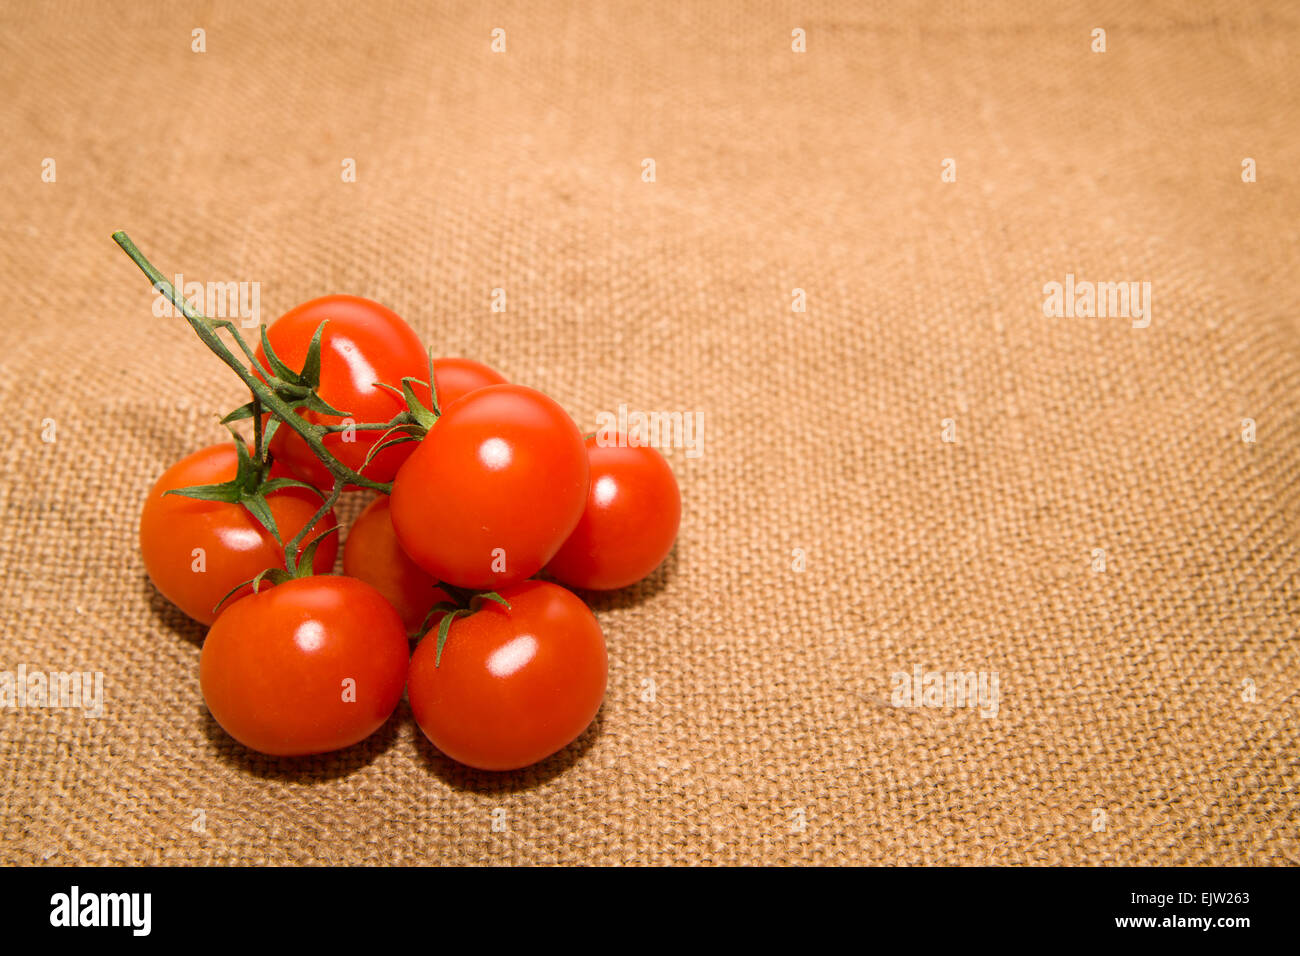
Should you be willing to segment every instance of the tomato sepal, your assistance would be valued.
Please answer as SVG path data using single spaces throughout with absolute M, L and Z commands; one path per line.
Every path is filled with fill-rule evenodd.
M 510 602 L 494 591 L 472 593 L 441 582 L 439 586 L 458 600 L 460 604 L 441 602 L 432 608 L 426 618 L 423 626 L 428 624 L 433 615 L 441 609 L 443 614 L 438 627 L 435 661 L 435 668 L 439 667 L 443 650 L 452 624 L 458 618 L 477 613 L 482 607 L 484 601 L 492 601 L 510 610 Z
M 261 343 L 272 377 L 284 384 L 299 386 L 305 385 L 303 377 L 300 373 L 293 370 L 280 359 L 271 344 L 268 335 L 268 328 L 264 323 L 259 326 Z M 318 344 L 321 329 L 318 329 L 314 342 Z
M 314 572 L 313 567 L 316 553 L 322 541 L 340 530 L 336 525 L 323 531 L 310 541 L 293 562 L 294 566 L 291 570 L 274 567 L 265 569 L 252 578 L 238 584 L 223 596 L 213 609 L 215 614 L 235 593 L 251 585 L 254 594 L 259 593 L 259 588 L 264 581 L 269 579 L 272 585 L 282 584 L 291 580 L 313 576 Z
M 301 488 L 313 493 L 322 500 L 326 497 L 320 488 L 302 480 L 288 477 L 281 477 L 262 482 L 261 491 L 264 495 L 287 488 Z
M 411 376 L 402 377 L 400 388 L 381 382 L 376 382 L 375 385 L 400 396 L 407 405 L 406 414 L 425 432 L 435 424 L 439 416 L 436 412 L 424 405 L 414 393 L 412 383 L 424 386 L 428 384 Z
M 292 577 L 299 578 L 312 576 L 315 554 L 321 542 L 329 536 L 338 532 L 340 528 L 336 525 L 322 532 L 310 541 L 293 561 L 294 566 L 291 570 Z
M 213 613 L 218 614 L 222 606 L 234 595 L 246 587 L 252 586 L 253 594 L 257 594 L 264 579 L 270 578 L 273 585 L 280 584 L 292 579 L 292 575 L 284 569 L 278 568 L 267 568 L 250 580 L 239 583 L 222 597 L 213 608 Z
M 164 495 L 173 495 L 200 500 L 217 501 L 229 503 L 237 503 L 241 497 L 240 491 L 233 481 L 215 484 L 190 486 L 183 488 L 165 490 Z
M 385 449 L 409 442 L 420 442 L 427 430 L 417 422 L 409 420 L 409 412 L 401 412 L 392 419 L 388 428 L 382 433 L 368 452 L 359 470 L 364 472 L 366 468 L 377 455 Z M 399 431 L 405 431 L 405 434 L 395 438 L 387 437 Z M 389 387 L 378 383 L 382 387 Z
M 229 413 L 220 420 L 220 424 L 227 425 L 240 421 L 252 419 L 256 415 L 260 413 L 260 403 L 254 400 L 240 406 Z

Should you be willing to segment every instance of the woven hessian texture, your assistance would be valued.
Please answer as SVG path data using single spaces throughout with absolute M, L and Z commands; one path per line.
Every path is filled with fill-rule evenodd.
M 1300 469 L 1298 32 L 1294 5 L 1077 4 L 604 4 L 9 4 L 0 7 L 0 169 L 4 214 L 0 404 L 8 427 L 0 501 L 0 667 L 104 673 L 104 716 L 33 707 L 0 709 L 0 863 L 1298 864 Z M 245 752 L 206 715 L 196 676 L 203 631 L 158 597 L 144 573 L 135 533 L 142 496 L 167 464 L 224 436 L 215 418 L 247 397 L 180 320 L 153 317 L 150 286 L 108 237 L 125 228 L 167 276 L 259 283 L 264 321 L 315 295 L 347 291 L 388 303 L 442 354 L 473 356 L 557 398 L 586 430 L 619 405 L 702 415 L 702 455 L 671 454 L 685 504 L 676 553 L 647 583 L 593 601 L 610 649 L 609 691 L 597 723 L 572 747 L 534 769 L 500 776 L 461 769 L 424 742 L 405 704 L 374 739 L 337 755 L 285 762 Z M 1045 284 L 1078 280 L 1150 282 L 1150 320 L 1044 315 Z M 996 672 L 999 709 L 894 706 L 895 672 Z

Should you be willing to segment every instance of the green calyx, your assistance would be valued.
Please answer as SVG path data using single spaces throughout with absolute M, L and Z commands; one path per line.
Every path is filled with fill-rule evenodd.
M 429 381 L 425 382 L 410 376 L 402 378 L 400 390 L 386 383 L 376 382 L 377 386 L 393 392 L 402 398 L 407 407 L 387 423 L 387 427 L 370 451 L 362 466 L 363 470 L 378 453 L 387 448 L 405 443 L 421 441 L 435 424 L 440 415 L 431 349 L 428 354 Z M 431 401 L 429 406 L 424 405 L 414 391 L 414 385 L 421 385 L 429 389 Z
M 235 477 L 227 482 L 168 490 L 164 493 L 195 499 L 239 504 L 272 535 L 278 544 L 284 545 L 266 496 L 283 489 L 293 487 L 302 488 L 320 497 L 324 497 L 320 490 L 306 482 L 290 478 L 269 478 L 271 462 L 263 447 L 265 439 L 259 428 L 255 449 L 251 455 L 243 438 L 227 424 L 234 440 L 238 463 Z
M 475 592 L 441 583 L 436 585 L 455 599 L 451 602 L 446 601 L 435 604 L 426 615 L 419 629 L 420 634 L 426 632 L 433 618 L 438 615 L 442 615 L 438 623 L 435 663 L 435 667 L 439 667 L 443 650 L 452 624 L 456 619 L 473 614 L 480 610 L 484 601 L 493 601 L 509 610 L 511 606 L 508 601 L 495 591 L 483 592 Z
M 322 541 L 339 530 L 336 525 L 323 531 L 303 548 L 295 561 L 291 561 L 289 569 L 279 568 L 267 568 L 248 581 L 241 582 L 224 595 L 212 609 L 215 614 L 235 593 L 250 585 L 254 594 L 258 593 L 263 583 L 268 581 L 273 585 L 281 584 L 293 579 L 309 577 L 313 575 L 313 564 L 318 547 Z M 302 536 L 301 534 L 294 539 L 295 546 Z

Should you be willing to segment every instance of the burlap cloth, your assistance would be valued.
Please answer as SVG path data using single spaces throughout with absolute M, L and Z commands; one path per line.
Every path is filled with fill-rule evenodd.
M 104 672 L 105 716 L 33 708 L 0 710 L 3 863 L 1296 863 L 1300 493 L 1297 16 L 1291 4 L 938 5 L 706 4 L 8 4 L 0 8 L 3 340 L 0 399 L 5 419 L 0 666 Z M 178 320 L 154 318 L 148 284 L 108 238 L 125 227 L 168 276 L 259 282 L 265 320 L 314 295 L 345 290 L 389 303 L 442 353 L 474 356 L 558 398 L 587 429 L 603 409 L 681 410 L 704 416 L 703 455 L 671 457 L 685 499 L 680 541 L 667 566 L 645 585 L 595 602 L 610 647 L 610 687 L 599 722 L 574 747 L 534 770 L 501 776 L 464 771 L 424 743 L 405 706 L 376 738 L 340 755 L 282 763 L 242 751 L 206 715 L 196 677 L 202 631 L 154 594 L 134 538 L 141 497 L 166 464 L 223 436 L 214 416 L 245 400 L 239 384 Z M 1066 277 L 1152 283 L 1152 322 L 1043 315 L 1043 285 Z M 1000 712 L 891 706 L 892 673 L 996 670 Z M 1256 159 L 1258 183 L 1242 182 L 1243 158 Z M 1107 52 L 1091 51 L 1093 28 L 1107 29 Z M 192 53 L 192 29 L 206 29 L 206 53 Z

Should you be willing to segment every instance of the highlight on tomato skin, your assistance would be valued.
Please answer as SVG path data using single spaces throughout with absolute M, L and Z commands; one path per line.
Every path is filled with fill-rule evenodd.
M 607 684 L 607 657 L 603 633 L 594 615 L 580 598 L 556 584 L 532 580 L 502 590 L 499 595 L 510 603 L 509 609 L 487 600 L 477 612 L 452 622 L 439 662 L 436 629 L 424 637 L 412 657 L 407 694 L 419 727 L 437 749 L 450 758 L 478 770 L 509 771 L 532 765 L 567 747 L 583 733 L 599 712 Z
M 650 575 L 671 552 L 680 524 L 681 502 L 677 481 L 663 454 L 648 446 L 629 446 L 625 440 L 602 445 L 595 434 L 586 439 L 590 471 L 590 490 L 583 515 L 575 529 L 546 567 L 549 573 L 564 584 L 594 590 L 612 590 L 630 585 Z
M 406 407 L 400 396 L 380 386 L 380 382 L 400 389 L 402 378 L 428 379 L 428 357 L 419 336 L 405 320 L 380 303 L 352 295 L 328 295 L 307 301 L 285 313 L 267 328 L 267 337 L 280 360 L 291 369 L 301 369 L 317 327 L 328 319 L 321 341 L 319 396 L 332 407 L 346 412 L 354 422 L 386 422 Z M 365 459 L 382 434 L 377 431 L 360 431 L 346 437 L 344 432 L 329 433 L 321 440 L 330 453 L 348 467 L 377 482 L 389 482 L 415 447 L 413 443 L 397 445 L 381 451 L 361 473 Z M 298 433 L 282 424 L 271 441 L 271 451 L 302 479 L 327 490 L 333 483 L 333 476 Z M 339 425 L 344 418 L 304 409 L 298 414 L 309 423 Z M 266 365 L 266 355 L 260 342 L 254 352 L 259 362 Z
M 576 526 L 585 507 L 589 481 L 587 453 L 577 426 L 560 405 L 540 392 L 520 385 L 504 384 L 477 389 L 447 407 L 396 476 L 390 504 L 393 525 L 402 549 L 424 570 L 439 581 L 471 590 L 497 590 L 528 578 L 544 567 Z
M 368 583 L 382 594 L 399 614 L 409 634 L 418 630 L 434 605 L 451 600 L 450 596 L 400 548 L 392 525 L 389 498 L 381 494 L 365 508 L 350 527 L 343 548 L 343 573 Z
M 238 503 L 193 499 L 164 492 L 191 486 L 223 483 L 236 477 L 238 462 L 234 443 L 227 442 L 202 448 L 169 467 L 154 483 L 140 512 L 139 541 L 146 572 L 163 596 L 194 620 L 211 625 L 216 618 L 215 605 L 234 589 L 269 567 L 285 568 L 283 546 Z M 304 488 L 286 488 L 267 495 L 267 502 L 284 541 L 290 541 L 316 513 L 321 500 Z M 332 569 L 338 550 L 337 535 L 329 535 L 319 544 L 312 566 L 319 573 Z M 338 524 L 332 509 L 305 537 L 299 552 L 321 533 Z M 291 477 L 289 470 L 276 462 L 269 473 L 272 478 Z M 227 604 L 252 590 L 247 588 L 229 598 Z
M 208 632 L 200 657 L 200 683 L 206 704 L 217 723 L 235 740 L 252 750 L 275 756 L 298 756 L 333 751 L 356 744 L 378 730 L 391 716 L 402 696 L 409 665 L 409 643 L 400 618 L 382 595 L 364 582 L 345 576 L 324 575 L 289 580 L 238 600 L 226 608 Z

